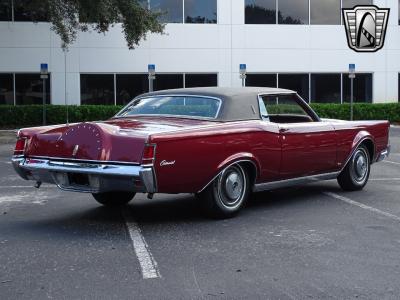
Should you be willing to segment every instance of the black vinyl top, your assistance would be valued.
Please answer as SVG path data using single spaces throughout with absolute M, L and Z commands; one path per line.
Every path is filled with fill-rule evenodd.
M 163 90 L 144 94 L 138 97 L 139 98 L 151 96 L 172 95 L 180 95 L 203 96 L 217 98 L 222 101 L 222 105 L 216 120 L 225 121 L 256 120 L 261 118 L 259 108 L 258 99 L 258 95 L 292 94 L 296 92 L 289 90 L 276 88 L 256 87 L 243 87 L 235 88 L 213 87 L 203 87 L 201 88 L 189 88 L 181 89 Z

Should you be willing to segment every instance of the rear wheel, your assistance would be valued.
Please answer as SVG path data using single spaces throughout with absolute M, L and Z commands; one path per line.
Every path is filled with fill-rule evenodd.
M 95 200 L 101 204 L 105 206 L 112 207 L 116 207 L 125 205 L 131 201 L 134 197 L 136 193 L 130 192 L 104 192 L 106 193 L 102 193 L 92 194 Z
M 346 166 L 341 173 L 338 178 L 338 182 L 342 189 L 348 191 L 354 191 L 363 189 L 368 181 L 370 172 L 370 158 L 368 150 L 364 145 L 360 145 L 357 149 Z
M 245 169 L 238 164 L 227 167 L 204 191 L 197 195 L 206 213 L 210 216 L 218 218 L 226 218 L 231 217 L 238 213 L 244 204 L 248 197 L 250 192 L 250 184 L 249 177 Z

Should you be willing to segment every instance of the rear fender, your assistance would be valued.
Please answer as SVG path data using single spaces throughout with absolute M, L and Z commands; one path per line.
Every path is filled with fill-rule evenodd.
M 373 159 L 375 155 L 376 151 L 376 146 L 375 141 L 372 135 L 368 132 L 364 130 L 365 131 L 360 131 L 355 137 L 353 140 L 352 145 L 352 147 L 350 153 L 347 158 L 343 166 L 342 170 L 344 169 L 350 160 L 354 153 L 360 145 L 364 142 L 368 140 L 372 142 L 373 146 L 373 152 L 374 150 L 373 157 L 371 160 L 371 163 L 373 163 L 374 159 Z
M 220 163 L 217 168 L 217 173 L 213 177 L 198 193 L 202 192 L 204 190 L 220 175 L 222 171 L 228 167 L 238 163 L 251 163 L 254 167 L 256 172 L 254 182 L 257 179 L 260 173 L 260 164 L 258 160 L 253 154 L 249 153 L 238 153 L 229 157 Z

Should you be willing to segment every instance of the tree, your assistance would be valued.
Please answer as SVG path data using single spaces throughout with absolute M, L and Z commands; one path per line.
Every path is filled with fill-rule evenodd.
M 150 11 L 147 7 L 147 1 L 139 0 L 26 0 L 24 3 L 26 9 L 32 12 L 31 16 L 34 22 L 36 16 L 35 12 L 46 12 L 48 20 L 52 24 L 51 29 L 59 35 L 62 41 L 62 48 L 68 48 L 76 39 L 78 32 L 83 31 L 93 30 L 99 33 L 105 33 L 116 23 L 121 23 L 123 31 L 128 47 L 132 49 L 139 44 L 140 40 L 146 38 L 148 32 L 155 33 L 163 33 L 165 25 L 159 22 L 160 13 Z

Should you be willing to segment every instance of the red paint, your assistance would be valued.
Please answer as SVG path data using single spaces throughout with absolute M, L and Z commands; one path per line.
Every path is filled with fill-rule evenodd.
M 140 163 L 145 152 L 146 156 L 152 156 L 151 149 L 145 150 L 145 145 L 156 144 L 154 165 L 159 193 L 194 193 L 202 189 L 227 165 L 243 160 L 252 162 L 257 168 L 256 182 L 260 183 L 341 170 L 352 150 L 363 138 L 370 138 L 375 144 L 375 156 L 388 146 L 388 133 L 389 123 L 385 121 L 369 121 L 349 122 L 332 120 L 321 122 L 286 124 L 277 124 L 259 120 L 234 122 L 215 122 L 175 118 L 149 117 L 141 117 L 114 119 L 104 122 L 75 124 L 68 126 L 50 126 L 25 129 L 21 130 L 20 136 L 29 138 L 26 150 L 26 157 L 44 156 L 68 159 L 97 160 L 104 161 Z M 75 157 L 73 154 L 75 145 L 79 145 Z M 162 161 L 171 162 L 161 166 Z

